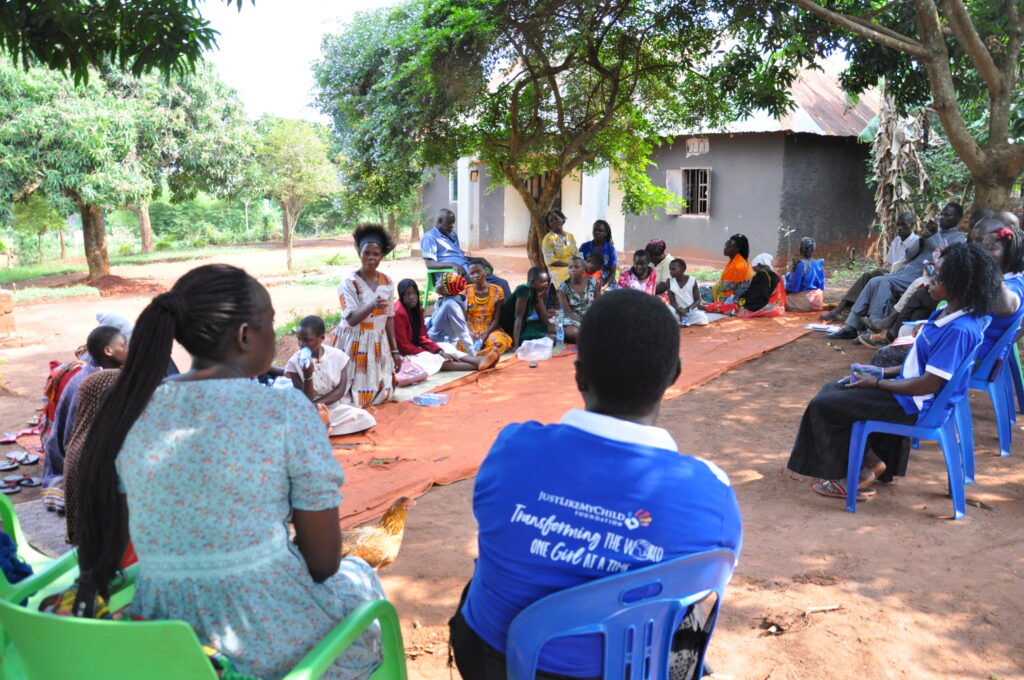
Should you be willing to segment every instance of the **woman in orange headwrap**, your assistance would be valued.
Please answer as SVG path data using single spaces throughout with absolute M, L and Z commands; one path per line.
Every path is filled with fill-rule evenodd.
M 749 254 L 749 243 L 747 237 L 741 234 L 733 234 L 726 243 L 722 254 L 731 259 L 722 274 L 721 280 L 711 288 L 714 303 L 737 303 L 746 291 L 754 275 L 754 271 L 748 262 Z
M 499 353 L 493 350 L 482 356 L 475 356 L 473 348 L 474 342 L 466 319 L 467 307 L 465 293 L 467 286 L 465 278 L 449 271 L 443 275 L 436 289 L 441 295 L 441 299 L 436 303 L 433 314 L 428 325 L 428 335 L 441 349 L 443 354 L 450 360 L 472 365 L 479 371 L 492 367 L 499 359 Z

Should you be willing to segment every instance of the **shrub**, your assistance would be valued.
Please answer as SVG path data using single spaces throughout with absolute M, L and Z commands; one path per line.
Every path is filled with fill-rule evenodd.
M 204 238 L 197 238 L 192 240 L 189 244 L 191 248 L 204 248 L 208 246 L 209 242 Z
M 134 255 L 134 247 L 130 244 L 125 243 L 120 245 L 117 251 L 117 255 L 121 257 L 125 256 Z
M 171 240 L 161 239 L 156 242 L 154 247 L 155 251 L 165 251 L 173 249 L 174 244 Z

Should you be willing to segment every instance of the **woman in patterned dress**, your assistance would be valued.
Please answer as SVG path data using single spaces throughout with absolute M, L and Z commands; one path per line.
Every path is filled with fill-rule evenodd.
M 568 278 L 568 260 L 579 252 L 574 236 L 570 233 L 564 231 L 565 216 L 560 210 L 552 210 L 547 215 L 548 232 L 543 238 L 541 244 L 544 261 L 548 271 L 551 282 L 551 289 L 556 291 L 560 284 Z
M 250 380 L 269 369 L 276 350 L 273 307 L 267 291 L 243 270 L 219 263 L 196 268 L 182 276 L 169 291 L 155 297 L 138 318 L 127 363 L 106 397 L 89 431 L 79 464 L 79 511 L 76 532 L 82 586 L 94 585 L 102 596 L 108 595 L 130 537 L 140 560 L 132 613 L 142 618 L 186 620 L 202 641 L 230 657 L 239 673 L 267 679 L 280 678 L 358 605 L 385 597 L 375 573 L 361 558 L 340 559 L 339 509 L 344 476 L 314 405 L 297 389 L 273 390 Z M 368 630 L 323 677 L 359 680 L 368 676 L 379 661 L 379 634 Z M 191 371 L 164 380 L 175 338 L 193 355 Z M 289 524 L 294 524 L 295 541 L 289 539 Z
M 597 279 L 585 275 L 585 260 L 579 256 L 573 256 L 569 262 L 569 278 L 559 286 L 559 294 L 560 308 L 564 314 L 564 323 L 565 341 L 575 343 L 578 335 L 581 319 L 600 292 L 600 284 Z
M 467 321 L 474 341 L 479 340 L 482 344 L 478 354 L 483 355 L 494 351 L 502 355 L 512 347 L 512 338 L 500 328 L 500 310 L 505 297 L 500 285 L 488 283 L 486 279 L 487 273 L 485 268 L 481 263 L 470 262 L 468 274 L 472 284 L 466 291 L 468 308 Z
M 343 280 L 338 289 L 342 316 L 336 330 L 335 347 L 345 352 L 355 363 L 352 379 L 351 399 L 360 408 L 386 403 L 391 397 L 396 384 L 394 375 L 400 368 L 400 355 L 394 329 L 394 289 L 391 279 L 378 269 L 380 261 L 396 247 L 391 237 L 383 227 L 371 224 L 358 226 L 353 233 L 362 266 Z

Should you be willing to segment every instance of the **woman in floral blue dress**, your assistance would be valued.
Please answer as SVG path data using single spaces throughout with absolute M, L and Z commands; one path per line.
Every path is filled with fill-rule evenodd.
M 206 265 L 186 273 L 169 292 L 156 296 L 140 316 L 132 339 L 133 354 L 103 403 L 117 407 L 101 409 L 90 432 L 80 464 L 81 505 L 77 528 L 82 579 L 107 596 L 130 534 L 140 565 L 132 609 L 144 619 L 185 619 L 203 641 L 229 656 L 239 672 L 265 678 L 280 678 L 358 604 L 385 597 L 375 573 L 359 558 L 340 559 L 339 505 L 344 477 L 315 408 L 298 390 L 272 390 L 249 380 L 268 369 L 275 352 L 273 308 L 267 291 L 243 270 L 225 265 Z M 368 631 L 330 668 L 325 678 L 365 678 L 379 659 L 379 634 Z M 173 379 L 163 380 L 174 338 L 194 357 L 191 370 Z M 295 527 L 294 543 L 288 538 L 290 521 Z

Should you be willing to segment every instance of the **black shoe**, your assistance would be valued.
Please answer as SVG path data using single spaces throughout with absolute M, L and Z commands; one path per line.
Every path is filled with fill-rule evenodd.
M 858 337 L 859 333 L 856 329 L 850 326 L 845 326 L 838 331 L 828 334 L 826 338 L 834 340 L 852 340 Z

